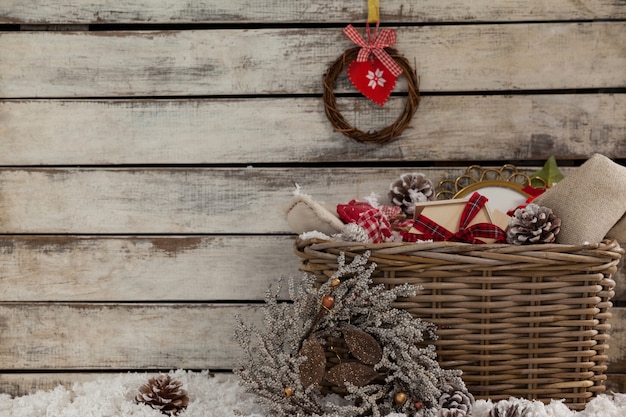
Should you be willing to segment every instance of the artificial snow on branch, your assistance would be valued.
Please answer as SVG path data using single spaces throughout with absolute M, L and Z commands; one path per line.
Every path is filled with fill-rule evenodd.
M 377 265 L 368 262 L 369 253 L 346 265 L 343 254 L 338 257 L 338 271 L 316 289 L 313 276 L 306 276 L 297 283 L 291 280 L 289 284 L 289 294 L 292 302 L 278 302 L 279 290 L 266 292 L 263 327 L 259 329 L 240 321 L 234 336 L 244 350 L 244 358 L 239 368 L 234 370 L 244 387 L 258 396 L 260 402 L 270 410 L 273 416 L 340 416 L 344 417 L 385 416 L 391 413 L 403 413 L 413 416 L 434 417 L 441 413 L 442 406 L 454 407 L 455 415 L 462 417 L 468 413 L 468 401 L 474 401 L 460 377 L 460 372 L 442 369 L 437 362 L 434 346 L 426 342 L 435 338 L 435 326 L 412 316 L 409 312 L 390 306 L 397 298 L 413 296 L 421 288 L 405 284 L 389 289 L 382 285 L 372 286 L 371 274 Z M 448 401 L 452 395 L 464 397 L 465 401 Z

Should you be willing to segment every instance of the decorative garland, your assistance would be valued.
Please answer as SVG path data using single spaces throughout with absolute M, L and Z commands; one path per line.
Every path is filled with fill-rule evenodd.
M 389 55 L 402 69 L 408 84 L 408 96 L 402 113 L 394 123 L 379 130 L 365 132 L 353 126 L 345 120 L 337 106 L 334 90 L 337 78 L 345 70 L 347 66 L 357 58 L 361 47 L 355 47 L 345 51 L 329 68 L 323 79 L 324 90 L 323 99 L 326 114 L 334 129 L 358 142 L 384 144 L 395 138 L 407 127 L 418 107 L 420 102 L 419 87 L 419 79 L 407 59 L 396 50 L 392 48 L 385 49 Z

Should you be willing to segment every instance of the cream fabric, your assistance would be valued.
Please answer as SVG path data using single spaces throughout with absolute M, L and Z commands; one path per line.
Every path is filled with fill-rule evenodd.
M 344 226 L 343 222 L 333 213 L 320 204 L 314 201 L 310 196 L 303 194 L 295 195 L 286 209 L 286 217 L 289 225 L 293 232 L 300 234 L 307 232 L 316 231 L 321 232 L 327 235 L 332 235 L 340 232 Z
M 609 238 L 614 239 L 621 243 L 626 243 L 626 214 L 609 230 L 606 237 Z
M 557 237 L 557 243 L 568 244 L 581 244 L 585 242 L 598 242 L 604 239 L 607 235 L 621 242 L 626 242 L 626 219 L 617 227 L 616 225 L 626 212 L 626 167 L 620 165 L 600 154 L 594 154 L 581 166 L 534 200 L 534 203 L 551 208 L 556 216 L 560 217 L 562 222 L 560 232 Z

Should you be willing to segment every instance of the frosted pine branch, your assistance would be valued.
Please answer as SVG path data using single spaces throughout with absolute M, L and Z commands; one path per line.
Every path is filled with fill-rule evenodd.
M 371 276 L 377 265 L 368 262 L 368 256 L 358 256 L 347 265 L 344 256 L 339 255 L 337 272 L 317 288 L 314 277 L 306 276 L 298 282 L 291 280 L 288 288 L 292 303 L 278 302 L 280 289 L 267 293 L 262 330 L 241 323 L 234 335 L 243 348 L 244 357 L 241 367 L 235 370 L 245 388 L 257 394 L 260 402 L 270 410 L 273 416 L 303 416 L 340 417 L 383 416 L 394 412 L 419 417 L 435 417 L 439 409 L 439 398 L 453 390 L 464 394 L 466 389 L 457 371 L 443 370 L 437 362 L 434 347 L 423 342 L 434 339 L 434 325 L 415 318 L 405 310 L 393 308 L 392 304 L 397 298 L 415 295 L 421 288 L 405 284 L 389 289 L 381 285 L 372 285 Z M 341 397 L 330 395 L 329 386 L 345 394 Z

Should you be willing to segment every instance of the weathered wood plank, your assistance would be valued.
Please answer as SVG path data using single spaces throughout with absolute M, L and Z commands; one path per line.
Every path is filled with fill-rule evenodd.
M 270 94 L 321 93 L 322 87 L 320 79 L 330 64 L 351 44 L 338 28 L 311 29 L 203 30 L 155 32 L 0 32 L 0 48 L 3 52 L 3 64 L 0 68 L 0 96 L 7 98 L 34 97 L 70 97 Z M 606 88 L 626 85 L 626 73 L 614 69 L 626 67 L 626 47 L 622 41 L 626 22 L 590 22 L 542 24 L 434 26 L 398 28 L 398 48 L 414 66 L 421 79 L 421 91 L 463 91 L 584 88 Z
M 623 258 L 621 262 L 618 265 L 618 269 L 614 275 L 613 278 L 616 282 L 614 301 L 622 301 L 626 300 L 626 259 Z M 620 242 L 620 245 L 624 248 L 626 248 L 626 242 Z
M 57 23 L 67 24 L 104 23 L 192 23 L 207 22 L 211 23 L 288 22 L 361 22 L 367 19 L 366 1 L 341 2 L 326 0 L 313 2 L 301 0 L 273 0 L 269 1 L 235 0 L 227 2 L 214 0 L 194 3 L 172 1 L 158 2 L 142 0 L 86 0 L 74 1 L 70 4 L 61 0 L 48 1 L 44 4 L 35 1 L 5 0 L 0 5 L 0 23 L 29 23 L 34 24 Z M 386 22 L 397 22 L 434 21 L 438 22 L 459 21 L 496 21 L 590 19 L 605 19 L 626 17 L 623 3 L 618 0 L 587 0 L 583 3 L 564 0 L 539 1 L 503 0 L 496 2 L 488 0 L 474 0 L 470 2 L 447 2 L 435 0 L 426 0 L 414 4 L 399 0 L 386 0 L 381 6 L 381 21 Z
M 240 315 L 246 322 L 259 324 L 261 317 L 260 306 L 195 304 L 175 305 L 161 304 L 145 305 L 123 304 L 0 304 L 0 320 L 3 336 L 0 340 L 0 362 L 5 370 L 33 370 L 164 369 L 188 368 L 193 369 L 231 369 L 236 365 L 241 353 L 232 338 L 236 323 L 236 315 Z M 623 355 L 626 348 L 623 338 L 624 308 L 614 308 L 611 321 L 613 328 L 608 354 L 610 359 L 609 372 L 623 373 Z
M 607 379 L 605 384 L 608 392 L 621 393 L 626 392 L 626 374 L 620 373 L 607 373 Z
M 609 368 L 610 372 L 625 374 L 626 372 L 626 307 L 615 307 L 611 309 L 612 314 L 612 318 L 610 319 L 611 327 L 608 354 L 610 359 Z
M 0 240 L 0 300 L 5 301 L 150 301 L 263 300 L 265 291 L 282 278 L 300 278 L 298 258 L 293 253 L 293 236 L 250 236 L 180 237 L 175 236 L 125 237 L 20 236 L 3 236 Z
M 3 236 L 0 240 L 0 301 L 10 302 L 43 301 L 125 301 L 197 301 L 262 300 L 266 290 L 280 279 L 299 278 L 299 259 L 292 252 L 293 236 L 246 236 L 182 237 L 176 236 L 122 237 L 46 236 Z M 626 281 L 622 262 L 619 273 L 614 277 L 617 283 L 615 299 L 624 299 Z
M 87 369 L 175 369 L 179 368 L 200 369 L 231 369 L 237 365 L 240 353 L 233 336 L 237 321 L 236 314 L 248 323 L 259 323 L 259 306 L 238 305 L 184 304 L 21 304 L 0 304 L 0 325 L 2 332 L 0 343 L 0 363 L 4 370 Z
M 424 96 L 411 124 L 394 143 L 384 146 L 359 144 L 334 131 L 324 113 L 322 99 L 315 98 L 188 100 L 0 100 L 0 133 L 3 139 L 0 165 L 73 165 L 207 163 L 230 163 L 410 161 L 544 160 L 554 154 L 563 159 L 583 159 L 596 151 L 613 158 L 626 158 L 626 143 L 619 138 L 626 137 L 626 94 L 574 94 L 564 95 L 464 96 Z M 347 98 L 338 102 L 347 121 L 365 131 L 379 129 L 393 123 L 404 105 L 404 98 L 392 99 L 383 109 L 368 102 L 365 98 Z
M 32 394 L 38 391 L 45 391 L 52 390 L 59 386 L 63 386 L 70 390 L 73 384 L 94 381 L 99 378 L 110 376 L 110 374 L 101 372 L 78 372 L 56 373 L 52 372 L 50 373 L 0 373 L 0 393 L 17 397 Z
M 277 234 L 292 233 L 284 217 L 283 209 L 289 202 L 296 182 L 307 193 L 332 207 L 355 199 L 361 199 L 373 192 L 386 196 L 390 183 L 402 174 L 415 169 L 401 168 L 230 168 L 90 168 L 0 169 L 0 233 L 15 234 L 27 233 L 132 234 L 148 233 L 155 234 L 212 234 L 216 233 L 237 234 Z M 419 168 L 437 184 L 442 178 L 455 178 L 465 170 L 460 168 Z

